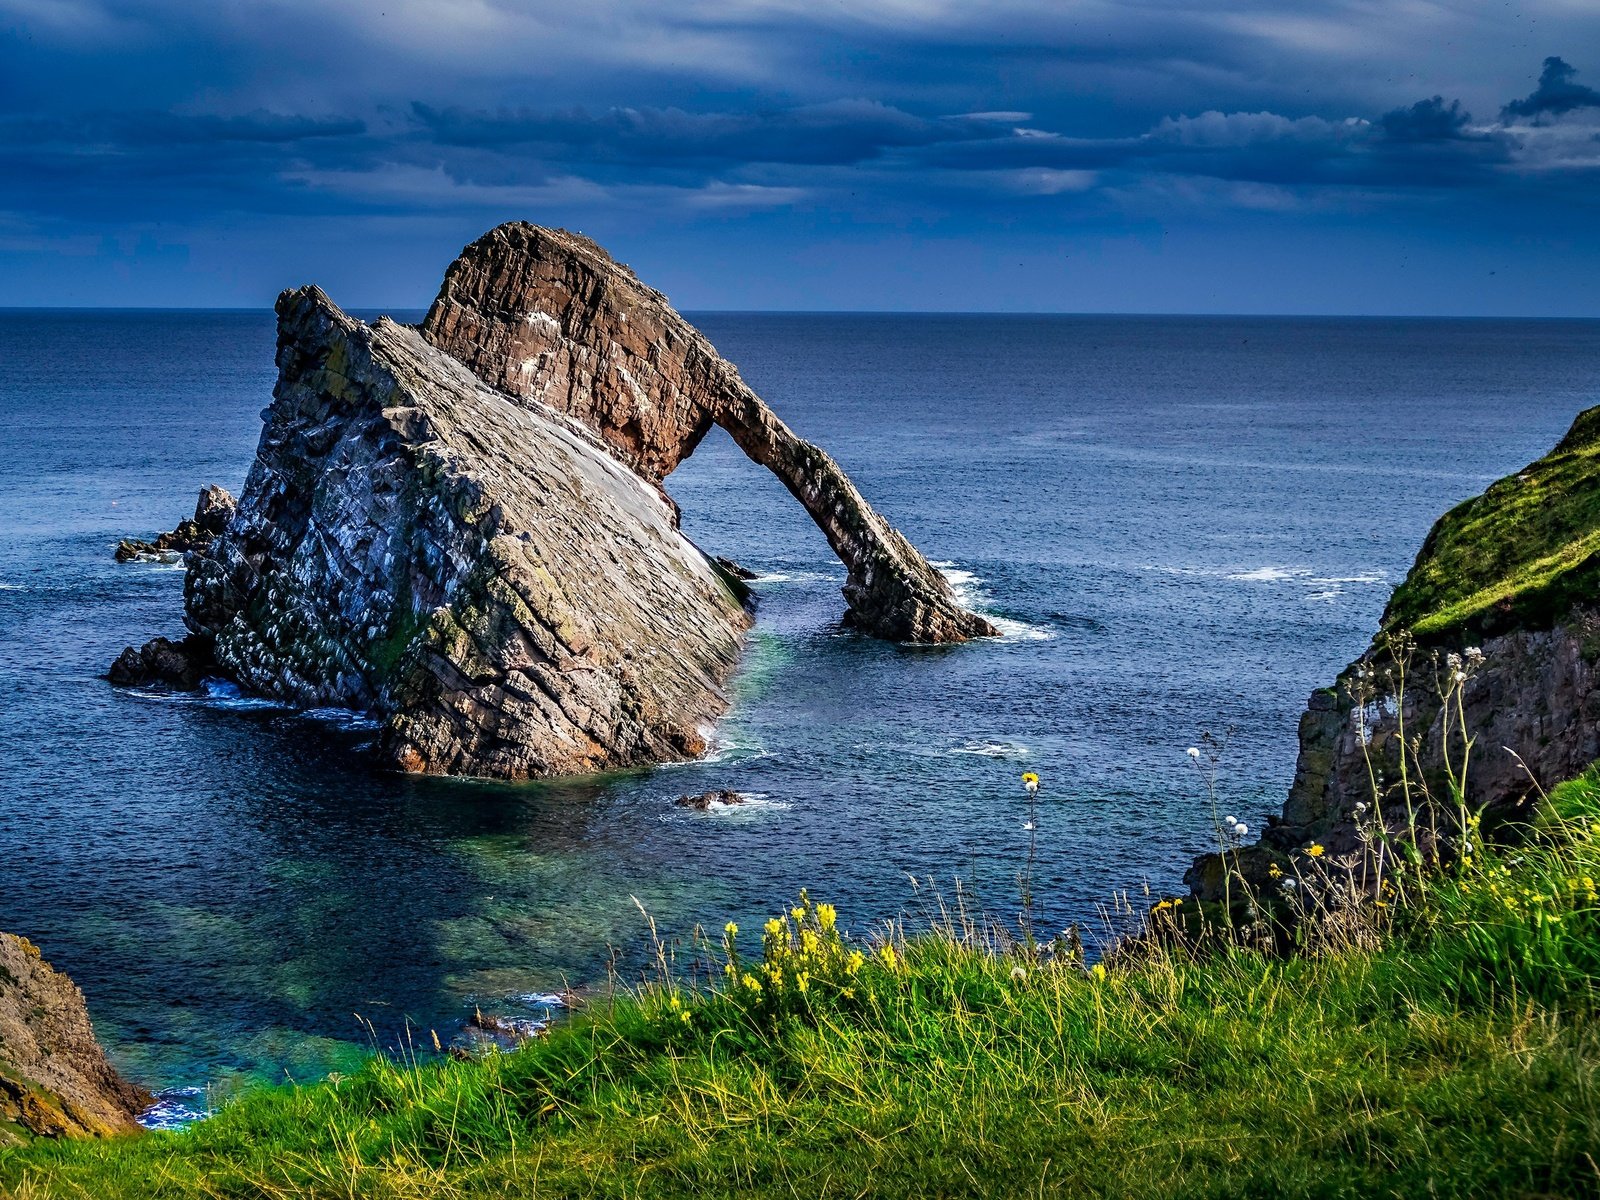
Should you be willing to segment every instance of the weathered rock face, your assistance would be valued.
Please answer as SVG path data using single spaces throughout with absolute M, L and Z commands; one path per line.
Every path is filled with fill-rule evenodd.
M 750 620 L 727 575 L 680 535 L 673 510 L 656 488 L 622 464 L 589 429 L 536 401 L 498 393 L 413 330 L 384 319 L 371 328 L 344 315 L 316 288 L 279 297 L 279 383 L 246 488 L 226 532 L 192 560 L 186 583 L 187 621 L 196 634 L 212 640 L 219 669 L 255 692 L 303 705 L 344 705 L 373 711 L 386 720 L 380 743 L 385 760 L 405 770 L 517 777 L 571 773 L 690 757 L 704 750 L 703 729 L 726 709 L 725 685 Z
M 103 1136 L 138 1131 L 136 1117 L 151 1101 L 150 1094 L 120 1078 L 96 1041 L 81 991 L 67 978 L 42 960 L 39 950 L 25 939 L 0 932 L 0 1145 L 32 1137 Z
M 811 514 L 847 568 L 847 620 L 866 633 L 899 641 L 954 642 L 998 633 L 990 623 L 960 606 L 943 576 L 871 507 L 835 462 L 821 449 L 799 437 L 741 380 L 737 372 L 667 301 L 585 237 L 521 222 L 500 226 L 467 248 L 451 268 L 422 328 L 423 336 L 499 391 L 556 408 L 583 423 L 639 473 L 657 484 L 691 453 L 713 424 L 723 426 L 750 458 L 771 470 Z

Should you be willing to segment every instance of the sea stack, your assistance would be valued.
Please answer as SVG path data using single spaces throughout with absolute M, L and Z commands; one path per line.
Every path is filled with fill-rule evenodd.
M 728 702 L 725 690 L 750 622 L 745 584 L 687 540 L 661 483 L 715 423 L 726 427 L 752 458 L 773 470 L 815 518 L 848 568 L 846 619 L 867 634 L 896 640 L 947 643 L 995 633 L 988 621 L 961 608 L 941 574 L 869 506 L 831 457 L 795 435 L 663 298 L 581 236 L 516 223 L 494 230 L 462 253 L 419 331 L 384 318 L 369 326 L 346 315 L 314 286 L 279 297 L 278 382 L 248 482 L 224 530 L 187 558 L 186 623 L 209 668 L 258 694 L 305 706 L 339 705 L 371 711 L 383 721 L 380 756 L 402 771 L 518 778 L 579 773 L 695 757 Z
M 750 458 L 776 475 L 812 517 L 847 568 L 847 621 L 867 634 L 894 641 L 945 643 L 998 634 L 992 623 L 960 607 L 944 577 L 869 505 L 835 461 L 820 448 L 796 435 L 668 301 L 582 235 L 518 222 L 499 226 L 466 248 L 448 272 L 422 327 L 423 336 L 503 393 L 560 410 L 584 424 L 641 476 L 658 484 L 690 454 L 714 424 L 723 427 Z

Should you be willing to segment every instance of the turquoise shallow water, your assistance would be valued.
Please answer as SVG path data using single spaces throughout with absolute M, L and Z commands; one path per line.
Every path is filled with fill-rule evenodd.
M 1357 652 L 1435 515 L 1551 446 L 1579 409 L 1600 399 L 1600 323 L 1218 319 L 701 315 L 701 327 L 798 429 L 829 447 L 880 507 L 1009 631 L 1001 642 L 940 649 L 888 647 L 839 628 L 841 567 L 783 490 L 718 434 L 670 481 L 691 537 L 758 570 L 761 605 L 732 712 L 710 762 L 591 779 L 515 786 L 379 775 L 364 756 L 371 730 L 336 714 L 298 714 L 221 692 L 198 699 L 118 691 L 98 677 L 123 645 L 179 628 L 181 572 L 111 561 L 115 540 L 171 527 L 206 481 L 240 487 L 274 378 L 269 313 L 5 313 L 0 323 L 0 927 L 29 935 L 84 986 L 103 1037 L 126 1070 L 157 1087 L 320 1074 L 376 1039 L 389 1043 L 410 1025 L 451 1035 L 475 1006 L 539 1013 L 539 994 L 637 972 L 649 957 L 638 900 L 670 936 L 733 919 L 751 928 L 807 886 L 859 930 L 907 909 L 913 878 L 962 883 L 1003 912 L 1025 847 L 1020 770 L 1045 777 L 1041 870 L 1048 920 L 1093 922 L 1116 890 L 1172 886 L 1205 842 L 1205 816 L 1182 751 L 1202 729 L 1233 729 L 1223 767 L 1228 806 L 1257 828 L 1287 788 L 1303 699 Z M 703 815 L 673 808 L 674 795 L 727 787 L 760 797 L 748 807 Z

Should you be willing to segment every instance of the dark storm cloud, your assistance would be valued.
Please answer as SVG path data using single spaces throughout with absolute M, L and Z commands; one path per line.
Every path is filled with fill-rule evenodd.
M 1529 96 L 1506 105 L 1502 113 L 1508 119 L 1514 117 L 1537 118 L 1543 116 L 1556 116 L 1587 107 L 1600 107 L 1600 91 L 1574 82 L 1577 70 L 1559 57 L 1552 56 L 1545 59 L 1537 88 Z
M 1468 136 L 1467 130 L 1471 117 L 1456 99 L 1446 105 L 1442 97 L 1437 95 L 1429 99 L 1420 101 L 1407 108 L 1391 110 L 1383 115 L 1380 121 L 1385 139 L 1393 143 L 1422 143 L 1465 140 Z
M 1600 9 L 1542 0 L 1486 16 L 1477 0 L 1377 6 L 1369 0 L 1078 0 L 1069 6 L 1037 0 L 832 0 L 685 0 L 665 6 L 633 0 L 289 0 L 220 4 L 189 0 L 0 0 L 0 229 L 91 239 L 158 227 L 184 245 L 202 230 L 218 245 L 254 221 L 263 245 L 297 238 L 302 220 L 430 223 L 464 233 L 510 215 L 631 230 L 759 230 L 805 261 L 804 245 L 855 230 L 931 230 L 976 243 L 997 230 L 1098 230 L 1105 236 L 1272 211 L 1394 215 L 1397 223 L 1494 210 L 1529 225 L 1532 211 L 1575 210 L 1600 169 L 1600 108 L 1568 64 L 1600 40 Z M 1539 72 L 1527 39 L 1534 21 L 1543 47 L 1564 50 Z

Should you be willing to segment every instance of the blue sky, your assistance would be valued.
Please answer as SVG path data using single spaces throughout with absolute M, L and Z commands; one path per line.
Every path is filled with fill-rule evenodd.
M 567 0 L 0 0 L 0 305 L 267 306 L 279 289 L 316 280 L 347 306 L 424 306 L 458 248 L 498 221 L 518 218 L 585 231 L 685 308 L 1600 315 L 1600 5 L 1591 0 L 1056 0 Z

